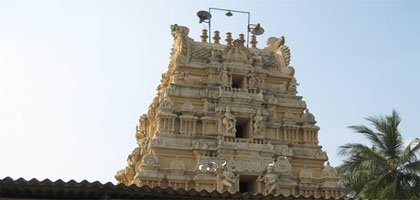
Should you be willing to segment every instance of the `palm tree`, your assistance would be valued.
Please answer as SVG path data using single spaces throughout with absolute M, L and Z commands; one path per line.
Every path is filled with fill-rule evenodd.
M 418 157 L 420 154 L 420 140 L 416 137 L 408 146 L 404 147 L 402 135 L 397 129 L 402 119 L 394 109 L 391 116 L 372 117 L 365 118 L 376 130 L 363 125 L 355 126 L 350 126 L 355 132 L 363 134 L 372 143 L 372 147 L 357 143 L 350 143 L 340 146 L 340 155 L 347 157 L 343 164 L 339 167 L 341 181 L 348 191 L 350 196 L 362 198 L 397 199 L 420 199 L 420 161 Z

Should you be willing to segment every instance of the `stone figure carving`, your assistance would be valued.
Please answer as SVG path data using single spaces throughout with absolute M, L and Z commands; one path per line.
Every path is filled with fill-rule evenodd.
M 143 157 L 142 165 L 154 166 L 158 164 L 158 157 L 154 154 L 152 152 L 147 154 Z
M 264 134 L 265 125 L 264 124 L 264 117 L 261 112 L 261 110 L 258 110 L 256 116 L 254 118 L 254 122 L 253 126 L 254 130 L 253 131 L 255 136 L 260 136 Z
M 230 85 L 230 80 L 229 73 L 226 66 L 224 66 L 221 70 L 218 76 L 220 78 L 222 86 L 225 87 L 229 87 Z
M 140 151 L 142 152 L 146 152 L 149 148 L 149 139 L 143 139 L 138 142 L 140 149 L 141 147 Z
M 272 37 L 268 38 L 267 43 L 267 47 L 263 50 L 274 52 L 278 61 L 279 61 L 279 67 L 281 72 L 287 75 L 293 76 L 295 72 L 294 68 L 290 66 L 289 66 L 291 58 L 290 48 L 283 44 L 285 44 L 285 39 L 283 35 L 281 38 Z
M 254 89 L 258 88 L 258 85 L 260 81 L 257 77 L 257 75 L 253 72 L 252 71 L 247 75 L 248 77 L 248 88 L 250 89 Z
M 232 47 L 227 47 L 225 50 L 225 60 L 231 62 L 250 63 L 250 54 L 248 50 L 244 45 L 243 41 L 236 39 L 238 40 L 234 40 L 233 45 Z
M 160 108 L 167 109 L 168 109 L 172 108 L 174 104 L 173 103 L 173 102 L 168 99 L 163 99 L 165 100 L 162 100 L 160 104 Z
M 209 147 L 209 145 L 205 142 L 204 142 L 201 140 L 196 140 L 198 141 L 193 141 L 192 146 L 196 149 L 208 149 Z
M 237 117 L 231 112 L 230 107 L 226 107 L 226 111 L 224 115 L 224 117 L 222 121 L 225 126 L 226 130 L 226 134 L 233 135 L 235 134 L 237 130 L 236 129 L 236 121 L 237 121 L 235 117 Z
M 289 82 L 287 88 L 288 93 L 294 95 L 297 93 L 297 85 L 299 85 L 296 81 L 295 77 L 294 79 L 293 77 Z
M 144 114 L 140 117 L 139 121 L 139 125 L 137 127 L 136 135 L 136 139 L 137 141 L 142 138 L 147 136 L 147 131 L 146 127 L 147 119 L 147 115 Z
M 134 168 L 126 167 L 125 169 L 119 170 L 117 172 L 115 176 L 114 177 L 118 182 L 128 186 L 129 185 L 131 185 L 134 178 L 135 174 Z
M 141 160 L 141 149 L 142 148 L 138 147 L 136 148 L 132 151 L 132 152 L 127 158 L 127 163 L 129 167 L 135 167 L 137 163 Z
M 233 173 L 228 171 L 224 171 L 221 177 L 222 178 L 221 183 L 221 190 L 222 192 L 225 191 L 232 193 L 236 192 L 235 191 L 236 175 Z
M 306 124 L 314 125 L 316 123 L 315 118 L 313 114 L 308 111 L 310 110 L 306 108 L 301 118 L 301 121 L 305 123 Z
M 128 185 L 128 181 L 126 176 L 125 173 L 125 169 L 121 169 L 120 171 L 119 169 L 114 177 L 118 182 L 124 184 L 124 185 Z
M 182 71 L 175 71 L 173 76 L 172 78 L 172 82 L 175 82 L 180 80 L 184 80 L 184 72 Z
M 258 181 L 263 181 L 265 185 L 264 184 L 264 189 L 263 194 L 266 195 L 270 194 L 277 195 L 279 192 L 279 185 L 278 176 L 274 173 L 273 168 L 274 167 L 269 166 L 268 168 L 267 166 L 267 170 L 266 174 Z

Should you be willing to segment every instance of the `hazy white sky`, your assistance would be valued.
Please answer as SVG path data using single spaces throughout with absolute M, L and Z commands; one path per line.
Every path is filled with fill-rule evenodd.
M 401 128 L 404 137 L 408 139 L 420 136 L 419 109 L 420 93 L 420 1 L 360 1 L 257 1 L 192 1 L 180 1 L 96 0 L 41 1 L 1 0 L 0 5 L 0 178 L 7 176 L 30 178 L 37 178 L 113 181 L 115 172 L 125 166 L 126 157 L 136 145 L 134 137 L 135 126 L 140 115 L 147 112 L 147 107 L 155 95 L 160 76 L 167 68 L 172 41 L 169 26 L 176 23 L 190 27 L 190 36 L 198 40 L 204 24 L 198 24 L 197 11 L 214 7 L 251 11 L 251 23 L 261 23 L 266 33 L 258 39 L 262 48 L 267 37 L 284 35 L 292 53 L 291 65 L 295 67 L 297 80 L 300 84 L 298 90 L 315 116 L 320 127 L 320 143 L 327 152 L 333 165 L 341 164 L 341 158 L 337 154 L 339 145 L 349 142 L 365 142 L 363 138 L 353 133 L 345 127 L 363 123 L 366 116 L 390 114 L 393 108 L 397 109 L 403 117 Z M 213 26 L 223 33 L 230 31 L 236 36 L 246 30 L 245 16 L 224 17 L 223 13 L 214 13 Z

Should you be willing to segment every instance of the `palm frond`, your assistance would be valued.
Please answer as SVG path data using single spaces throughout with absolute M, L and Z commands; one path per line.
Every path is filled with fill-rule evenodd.
M 347 128 L 353 129 L 355 132 L 360 133 L 367 137 L 373 144 L 374 145 L 378 146 L 380 149 L 384 149 L 384 146 L 383 141 L 381 141 L 378 135 L 379 134 L 374 132 L 374 131 L 363 125 L 358 125 L 360 126 L 350 126 Z
M 385 159 L 377 152 L 366 146 L 362 144 L 354 143 L 350 143 L 339 147 L 341 148 L 339 154 L 349 156 L 349 158 L 347 162 L 346 160 L 342 166 L 345 170 L 347 168 L 352 171 L 356 171 L 361 167 L 367 167 L 373 169 L 377 168 L 378 167 L 388 167 L 388 164 L 386 159 Z
M 407 172 L 416 173 L 419 175 L 420 175 L 420 160 L 417 160 L 413 162 L 409 162 L 402 166 L 401 168 L 402 170 L 406 170 Z
M 351 143 L 340 146 L 339 155 L 347 157 L 339 168 L 339 174 L 341 183 L 345 186 L 349 193 L 359 198 L 391 199 L 400 198 L 408 199 L 412 198 L 416 199 L 420 199 L 420 161 L 417 159 L 420 151 L 420 139 L 413 140 L 407 147 L 403 147 L 403 139 L 398 127 L 401 122 L 401 118 L 397 112 L 393 110 L 391 115 L 379 117 L 369 117 L 365 119 L 377 130 L 375 130 L 363 125 L 355 126 L 348 126 L 355 131 L 362 134 L 369 139 L 373 146 L 369 148 L 366 144 Z
M 401 155 L 398 160 L 399 167 L 409 162 L 411 162 L 417 160 L 417 155 L 419 154 L 420 148 L 420 142 L 418 141 L 418 137 L 410 142 L 401 154 Z
M 391 159 L 396 159 L 401 152 L 403 145 L 403 141 L 401 135 L 398 131 L 398 126 L 401 121 L 401 119 L 396 111 L 393 111 L 392 116 L 378 117 L 367 117 L 366 119 L 379 131 L 378 135 L 384 146 L 381 150 L 383 150 L 382 153 L 387 157 Z

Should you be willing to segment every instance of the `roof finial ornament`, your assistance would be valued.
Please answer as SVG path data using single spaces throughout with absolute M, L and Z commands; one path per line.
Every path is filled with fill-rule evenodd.
M 207 30 L 205 29 L 202 30 L 202 35 L 200 37 L 202 38 L 202 42 L 207 42 L 208 35 L 207 34 Z
M 239 46 L 244 46 L 245 40 L 244 38 L 244 34 L 239 34 Z
M 221 38 L 220 37 L 219 33 L 221 33 L 219 31 L 215 31 L 214 33 L 214 37 L 213 37 L 215 45 L 216 44 L 220 44 L 220 42 L 219 42 Z
M 228 32 L 226 33 L 226 37 L 225 41 L 227 42 L 227 46 L 230 47 L 232 47 L 232 41 L 233 41 L 232 37 L 232 33 Z
M 260 23 L 255 24 L 251 24 L 250 19 L 250 12 L 234 10 L 229 9 L 213 8 L 209 8 L 209 12 L 202 10 L 196 13 L 199 18 L 199 23 L 203 23 L 203 22 L 208 24 L 209 36 L 209 43 L 211 43 L 211 38 L 212 40 L 211 33 L 211 16 L 212 18 L 211 12 L 214 11 L 227 11 L 226 16 L 230 18 L 233 14 L 233 12 L 247 15 L 247 40 L 247 44 L 246 46 L 248 49 L 250 41 L 249 38 L 251 33 L 255 35 L 260 35 L 264 33 L 264 29 L 261 27 Z M 243 40 L 243 47 L 245 43 L 245 40 Z
M 254 35 L 251 36 L 251 42 L 250 40 L 251 46 L 252 48 L 256 48 L 257 43 L 258 43 L 256 39 L 256 36 Z

